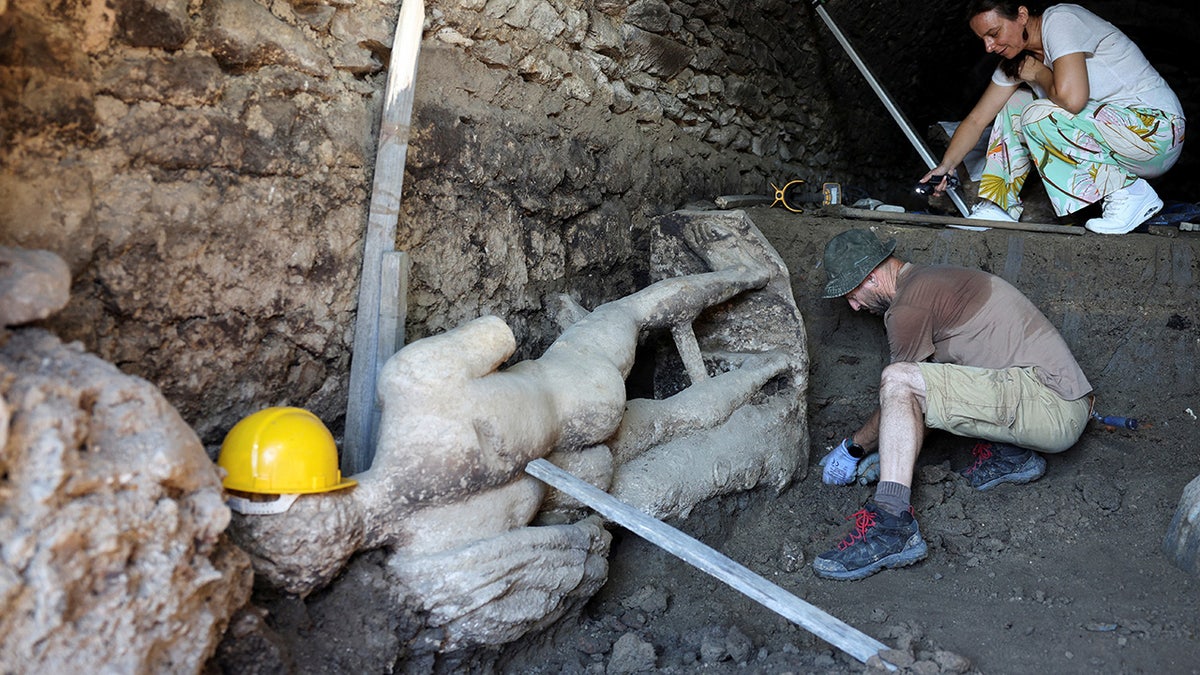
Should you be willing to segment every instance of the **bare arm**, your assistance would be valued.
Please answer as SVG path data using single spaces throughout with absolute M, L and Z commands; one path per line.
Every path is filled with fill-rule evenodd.
M 986 127 L 993 122 L 1016 88 L 1015 86 L 1003 86 L 991 82 L 975 106 L 959 125 L 952 136 L 948 147 L 940 163 L 926 174 L 920 181 L 925 182 L 933 175 L 944 175 L 954 170 L 968 153 L 977 143 L 980 136 Z
M 1053 70 L 1034 57 L 1028 57 L 1022 62 L 1019 77 L 1024 81 L 1036 84 L 1047 93 L 1047 97 L 1054 103 L 1073 114 L 1080 112 L 1086 104 L 1090 95 L 1085 54 L 1078 52 L 1058 57 L 1053 64 Z
M 881 410 L 877 407 L 871 417 L 866 421 L 862 427 L 851 436 L 851 441 L 869 451 L 875 451 L 878 447 L 879 431 Z

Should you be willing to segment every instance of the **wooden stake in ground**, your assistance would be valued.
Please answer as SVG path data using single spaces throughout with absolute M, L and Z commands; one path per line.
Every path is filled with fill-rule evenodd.
M 527 473 L 583 503 L 610 520 L 617 523 L 679 558 L 716 578 L 864 663 L 883 650 L 889 650 L 887 646 L 806 602 L 703 543 L 664 523 L 641 512 L 543 459 L 535 459 L 526 466 Z
M 349 392 L 341 468 L 343 475 L 352 475 L 370 467 L 378 428 L 377 379 L 382 363 L 395 352 L 402 341 L 405 299 L 401 296 L 407 279 L 407 255 L 395 250 L 395 241 L 414 94 L 416 69 L 424 18 L 424 0 L 403 0 L 393 41 L 381 121 L 360 281 L 349 385 Z M 381 316 L 401 325 L 381 332 Z

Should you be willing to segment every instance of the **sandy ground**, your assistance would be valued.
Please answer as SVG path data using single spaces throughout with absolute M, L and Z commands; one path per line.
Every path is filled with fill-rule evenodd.
M 1134 409 L 1144 420 L 1141 430 L 1110 430 L 1092 423 L 1076 447 L 1049 458 L 1046 476 L 1033 484 L 977 492 L 953 471 L 968 462 L 971 441 L 939 433 L 930 436 L 920 460 L 913 502 L 931 553 L 924 562 L 853 583 L 815 579 L 809 563 L 849 531 L 848 517 L 872 494 L 871 486 L 824 487 L 816 462 L 827 447 L 855 428 L 868 410 L 879 365 L 842 344 L 841 353 L 830 356 L 832 334 L 883 330 L 877 317 L 861 319 L 825 305 L 809 326 L 813 373 L 809 396 L 813 457 L 808 475 L 777 495 L 767 490 L 730 496 L 704 504 L 676 526 L 805 601 L 900 651 L 909 672 L 1058 673 L 1200 673 L 1200 581 L 1171 564 L 1160 549 L 1184 485 L 1200 472 L 1196 422 L 1185 410 L 1198 410 L 1194 382 L 1186 392 L 1166 388 Z M 861 672 L 862 664 L 729 587 L 616 526 L 609 582 L 578 619 L 504 650 L 496 664 L 499 671 L 518 673 L 711 672 L 750 673 Z M 819 276 L 802 271 L 814 256 L 813 237 L 798 235 L 798 228 L 819 228 L 818 239 L 844 229 L 838 225 L 760 211 L 753 217 L 792 268 L 799 306 L 821 307 L 802 297 Z M 1161 246 L 1151 235 L 1141 235 L 1144 246 Z M 1163 329 L 1147 322 L 1146 331 Z

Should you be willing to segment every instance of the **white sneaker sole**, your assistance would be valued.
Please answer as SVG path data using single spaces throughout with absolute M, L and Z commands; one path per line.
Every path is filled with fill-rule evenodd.
M 1084 225 L 1087 230 L 1100 234 L 1125 234 L 1132 231 L 1161 210 L 1164 205 L 1163 201 L 1155 195 L 1146 195 L 1151 198 L 1142 205 L 1139 217 L 1134 219 L 1132 223 L 1121 223 L 1105 218 L 1099 218 L 1089 219 Z

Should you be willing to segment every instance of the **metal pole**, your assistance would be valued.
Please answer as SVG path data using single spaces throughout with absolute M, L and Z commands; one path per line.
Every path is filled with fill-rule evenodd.
M 813 0 L 813 4 L 817 12 L 863 75 L 867 81 L 923 160 L 930 169 L 934 168 L 938 163 L 925 143 L 914 131 L 911 124 L 877 80 L 823 7 L 825 0 Z M 971 212 L 955 189 L 951 188 L 946 190 L 952 201 L 964 217 L 969 216 Z

